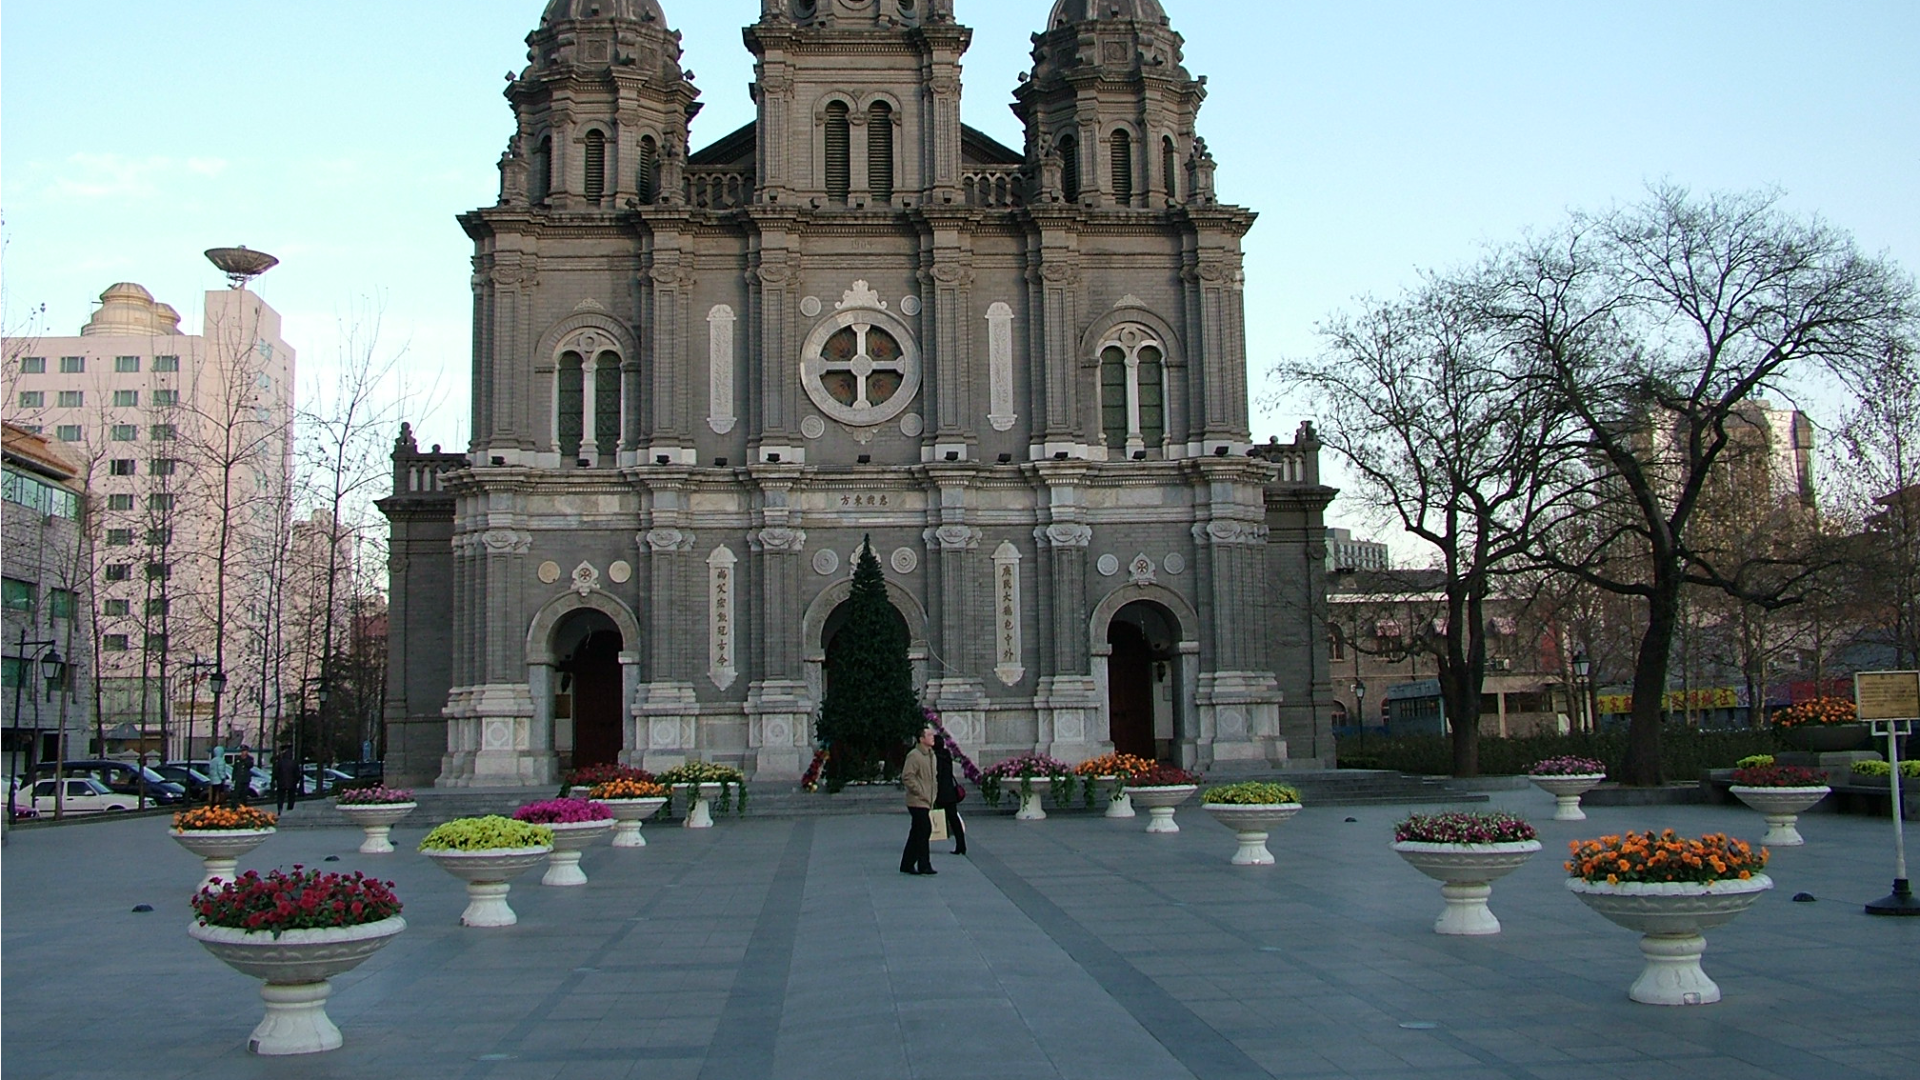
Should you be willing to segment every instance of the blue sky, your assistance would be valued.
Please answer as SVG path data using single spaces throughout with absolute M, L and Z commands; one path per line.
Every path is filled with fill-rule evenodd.
M 1920 5 L 1907 0 L 1814 4 L 1747 2 L 1280 2 L 1164 0 L 1193 72 L 1210 77 L 1200 127 L 1220 164 L 1221 195 L 1262 214 L 1247 242 L 1250 379 L 1257 396 L 1271 388 L 1263 373 L 1277 358 L 1316 350 L 1315 323 L 1361 294 L 1392 295 L 1426 269 L 1468 260 L 1478 245 L 1556 222 L 1567 209 L 1634 199 L 1648 180 L 1668 179 L 1701 189 L 1779 186 L 1794 210 L 1818 213 L 1854 234 L 1862 248 L 1920 268 Z M 405 348 L 408 383 L 438 391 L 415 407 L 422 440 L 462 445 L 466 437 L 470 245 L 453 216 L 495 199 L 497 157 L 511 129 L 502 75 L 519 67 L 542 0 L 329 0 L 325 3 L 221 0 L 9 0 L 0 14 L 0 211 L 5 213 L 5 331 L 19 333 L 29 305 L 46 303 L 45 333 L 74 334 L 108 283 L 138 280 L 197 325 L 201 291 L 223 284 L 200 250 L 242 243 L 283 259 L 256 287 L 283 314 L 308 387 L 340 352 L 342 323 L 381 305 L 383 348 Z M 751 66 L 739 29 L 758 15 L 755 0 L 662 0 L 706 101 L 693 136 L 699 146 L 751 119 Z M 957 0 L 958 18 L 976 31 L 966 62 L 966 121 L 1017 147 L 1021 134 L 1006 105 L 1048 0 Z M 1255 434 L 1288 436 L 1304 414 L 1291 402 L 1254 417 Z

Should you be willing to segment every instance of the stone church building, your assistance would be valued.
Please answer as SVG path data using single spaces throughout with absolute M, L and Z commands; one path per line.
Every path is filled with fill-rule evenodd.
M 984 762 L 1035 749 L 1072 762 L 1115 748 L 1221 772 L 1331 759 L 1321 486 L 1313 431 L 1254 446 L 1249 427 L 1241 242 L 1255 214 L 1215 199 L 1215 163 L 1195 128 L 1206 85 L 1182 67 L 1182 42 L 1157 0 L 1057 0 L 1033 40 L 1033 69 L 1011 90 L 1025 145 L 1010 148 L 961 123 L 962 59 L 971 39 L 949 0 L 765 0 L 743 39 L 755 58 L 756 121 L 692 150 L 699 94 L 679 65 L 679 39 L 656 0 L 551 0 L 528 39 L 528 64 L 505 89 L 516 123 L 499 163 L 499 201 L 458 219 L 473 241 L 473 439 L 465 453 L 422 452 L 404 430 L 394 452 L 388 724 L 389 778 L 445 786 L 551 783 L 565 767 L 616 760 L 657 769 L 694 757 L 737 764 L 758 778 L 797 778 L 810 759 L 825 670 L 862 540 L 869 537 L 910 638 L 917 685 L 969 751 Z

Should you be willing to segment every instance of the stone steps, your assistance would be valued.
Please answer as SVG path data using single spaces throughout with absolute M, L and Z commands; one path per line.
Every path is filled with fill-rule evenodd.
M 1380 770 L 1284 770 L 1216 778 L 1221 782 L 1255 779 L 1288 783 L 1299 789 L 1308 806 L 1349 806 L 1487 802 L 1488 796 L 1441 777 L 1425 777 Z M 804 792 L 786 783 L 750 784 L 747 814 L 757 817 L 788 818 L 896 813 L 904 807 L 903 795 L 897 786 L 887 785 L 850 787 L 834 794 Z M 516 806 L 552 795 L 551 790 L 517 788 L 426 789 L 415 792 L 420 805 L 403 823 L 406 828 L 428 827 L 461 817 L 510 813 Z M 305 800 L 281 819 L 283 828 L 336 828 L 350 825 L 327 800 Z M 975 813 L 1010 812 L 1013 800 L 1004 798 L 1000 810 L 987 807 L 970 785 L 963 811 Z M 1100 813 L 1105 807 L 1101 802 L 1089 809 L 1078 797 L 1070 807 L 1057 807 L 1048 800 L 1048 813 Z M 684 805 L 677 803 L 675 809 L 684 814 Z

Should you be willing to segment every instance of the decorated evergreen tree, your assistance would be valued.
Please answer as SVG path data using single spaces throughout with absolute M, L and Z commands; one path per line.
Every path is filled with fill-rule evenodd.
M 846 619 L 831 642 L 826 659 L 828 686 L 817 731 L 829 745 L 828 775 L 834 789 L 849 780 L 871 777 L 875 761 L 897 759 L 900 750 L 915 737 L 924 721 L 907 654 L 909 639 L 904 621 L 888 599 L 880 567 L 869 542 L 863 541 L 853 577 Z

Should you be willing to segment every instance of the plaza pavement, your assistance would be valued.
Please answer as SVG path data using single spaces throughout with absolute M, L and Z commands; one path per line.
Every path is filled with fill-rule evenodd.
M 1143 823 L 1080 815 L 1027 824 L 973 805 L 971 859 L 937 853 L 934 879 L 897 873 L 905 814 L 804 819 L 724 818 L 711 831 L 649 826 L 644 850 L 590 849 L 586 888 L 543 888 L 533 870 L 512 887 L 519 926 L 485 931 L 458 926 L 462 886 L 412 850 L 422 830 L 396 828 L 397 854 L 359 856 L 353 829 L 282 830 L 241 866 L 305 864 L 370 871 L 395 880 L 410 928 L 358 970 L 337 979 L 329 1011 L 346 1036 L 342 1050 L 300 1058 L 253 1058 L 244 1043 L 261 1010 L 256 983 L 225 968 L 186 936 L 187 894 L 200 869 L 153 818 L 13 830 L 3 856 L 1 1070 L 6 1080 L 299 1078 L 521 1080 L 906 1078 L 1389 1078 L 1806 1078 L 1920 1077 L 1920 919 L 1868 918 L 1859 905 L 1886 892 L 1892 871 L 1889 822 L 1825 814 L 1801 818 L 1808 846 L 1774 853 L 1775 890 L 1710 940 L 1705 962 L 1726 1000 L 1692 1009 L 1635 1005 L 1625 994 L 1641 963 L 1634 936 L 1590 912 L 1562 887 L 1565 841 L 1645 826 L 1759 837 L 1759 815 L 1735 806 L 1591 808 L 1587 823 L 1552 823 L 1550 797 L 1528 789 L 1492 795 L 1538 824 L 1547 850 L 1494 888 L 1500 936 L 1452 939 L 1431 933 L 1439 889 L 1388 851 L 1391 826 L 1408 807 L 1311 807 L 1272 835 L 1276 867 L 1231 867 L 1232 835 L 1189 804 L 1178 836 L 1145 835 Z

